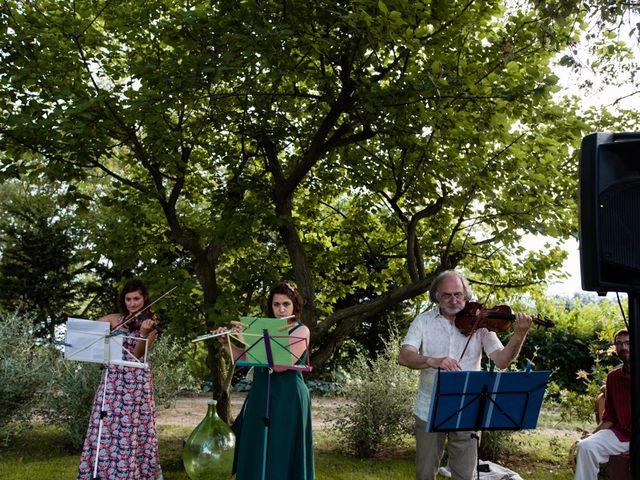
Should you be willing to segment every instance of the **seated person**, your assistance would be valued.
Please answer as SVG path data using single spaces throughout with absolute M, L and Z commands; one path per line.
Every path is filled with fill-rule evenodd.
M 619 330 L 614 337 L 614 342 L 617 355 L 623 363 L 622 367 L 613 370 L 607 375 L 605 394 L 605 405 L 601 421 L 592 434 L 578 442 L 577 449 L 575 480 L 596 480 L 598 476 L 599 464 L 608 462 L 610 456 L 628 452 L 631 433 L 631 411 L 629 334 L 627 330 Z

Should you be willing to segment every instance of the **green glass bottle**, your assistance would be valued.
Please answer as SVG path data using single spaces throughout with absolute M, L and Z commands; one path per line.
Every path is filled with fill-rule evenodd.
M 218 417 L 216 410 L 216 400 L 209 400 L 207 414 L 190 435 L 186 441 L 183 450 L 183 462 L 186 473 L 191 480 L 207 480 L 231 478 L 235 441 L 235 437 L 229 426 Z

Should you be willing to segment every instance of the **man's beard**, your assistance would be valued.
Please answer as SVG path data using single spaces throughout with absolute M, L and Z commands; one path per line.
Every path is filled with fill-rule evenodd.
M 627 349 L 627 351 L 622 351 L 618 353 L 618 356 L 623 363 L 623 369 L 627 371 L 631 370 L 630 369 L 630 353 Z

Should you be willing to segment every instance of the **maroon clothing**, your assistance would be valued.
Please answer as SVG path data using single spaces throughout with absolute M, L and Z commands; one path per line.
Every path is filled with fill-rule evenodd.
M 630 441 L 631 431 L 631 403 L 630 376 L 621 367 L 610 372 L 607 377 L 606 386 L 605 406 L 603 416 L 603 421 L 609 421 L 614 424 L 611 429 L 620 441 L 625 442 Z

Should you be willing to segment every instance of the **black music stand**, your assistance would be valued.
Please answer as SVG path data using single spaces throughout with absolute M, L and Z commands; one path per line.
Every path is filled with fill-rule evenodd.
M 434 383 L 427 431 L 435 432 L 497 430 L 535 429 L 545 390 L 551 371 L 500 372 L 474 371 L 443 371 L 439 369 Z M 476 439 L 476 447 L 478 453 L 480 438 L 473 432 L 471 436 Z M 477 454 L 477 474 L 480 479 L 479 462 L 479 454 Z

